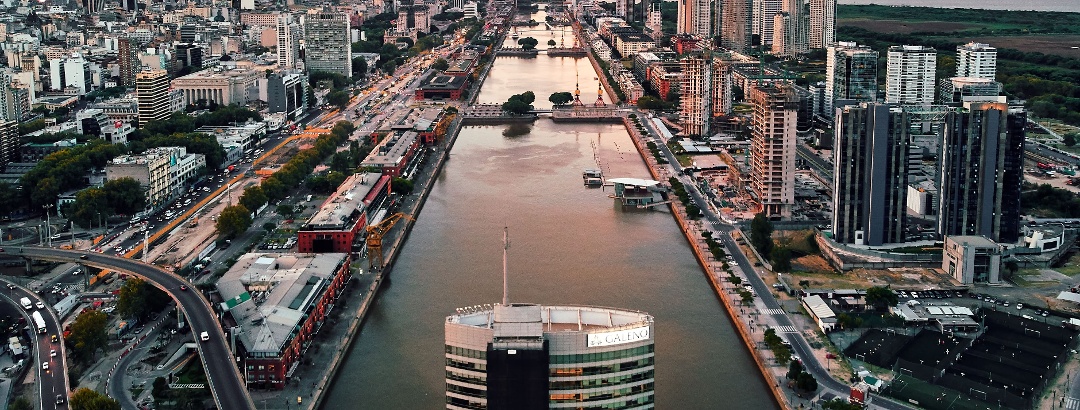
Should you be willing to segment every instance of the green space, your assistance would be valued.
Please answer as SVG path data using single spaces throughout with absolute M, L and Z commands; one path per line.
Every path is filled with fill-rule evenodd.
M 937 8 L 927 7 L 899 7 L 879 5 L 847 5 L 839 4 L 836 11 L 838 23 L 842 24 L 842 20 L 897 20 L 922 22 L 937 21 L 966 24 L 971 27 L 960 30 L 969 35 L 997 35 L 1047 33 L 1080 33 L 1080 13 L 1054 13 L 1038 11 L 1011 11 L 1004 13 L 998 10 Z

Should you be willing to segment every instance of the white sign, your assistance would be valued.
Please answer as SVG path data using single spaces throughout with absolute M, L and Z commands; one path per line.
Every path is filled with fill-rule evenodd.
M 601 333 L 592 333 L 587 335 L 587 347 L 596 347 L 616 345 L 634 342 L 642 340 L 646 340 L 650 338 L 650 328 L 647 326 L 637 328 Z

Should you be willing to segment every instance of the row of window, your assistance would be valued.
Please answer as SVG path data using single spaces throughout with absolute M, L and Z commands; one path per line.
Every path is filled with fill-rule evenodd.
M 446 365 L 450 367 L 455 368 L 467 370 L 482 371 L 486 372 L 486 363 L 477 363 L 467 362 L 449 358 L 446 358 Z
M 592 388 L 614 386 L 629 384 L 654 378 L 654 371 L 650 369 L 646 371 L 618 376 L 604 377 L 592 379 L 580 380 L 553 381 L 549 382 L 549 390 L 572 390 Z
M 460 394 L 472 397 L 476 397 L 481 398 L 486 397 L 486 390 L 481 390 L 479 389 L 452 384 L 446 383 L 446 391 Z
M 654 365 L 654 357 L 648 357 L 637 360 L 607 365 L 570 368 L 554 368 L 550 369 L 549 376 L 556 377 L 579 376 L 584 376 L 615 373 L 648 367 Z
M 614 360 L 645 355 L 654 352 L 654 344 L 645 345 L 633 348 L 614 351 L 594 353 L 563 355 L 551 355 L 548 361 L 552 364 L 567 364 L 597 362 L 601 361 Z
M 584 406 L 579 405 L 572 408 L 577 409 L 586 409 L 591 410 L 595 409 L 599 410 L 608 409 L 620 409 L 637 408 L 645 405 L 654 403 L 654 394 L 648 394 L 650 395 L 624 401 L 618 401 L 609 403 Z
M 640 385 L 623 388 L 621 389 L 590 393 L 558 394 L 550 394 L 550 403 L 575 403 L 606 400 L 621 397 L 635 395 L 641 393 L 653 391 L 653 383 L 646 383 Z
M 447 371 L 446 378 L 452 380 L 473 384 L 486 385 L 486 376 L 477 376 L 466 374 L 449 371 Z
M 446 345 L 445 347 L 445 351 L 447 354 L 478 359 L 486 359 L 486 350 L 478 350 Z

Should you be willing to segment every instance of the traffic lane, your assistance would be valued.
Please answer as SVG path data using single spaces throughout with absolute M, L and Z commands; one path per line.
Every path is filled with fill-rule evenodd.
M 77 259 L 93 266 L 123 271 L 142 277 L 170 294 L 184 313 L 194 333 L 199 334 L 204 331 L 211 335 L 209 341 L 196 343 L 214 394 L 220 408 L 229 409 L 254 409 L 253 405 L 248 395 L 239 371 L 229 350 L 224 335 L 208 302 L 196 291 L 190 289 L 192 285 L 182 278 L 153 266 L 129 259 L 102 254 L 89 253 L 49 248 L 11 248 L 10 252 L 19 255 L 57 260 L 68 260 Z M 181 290 L 180 286 L 187 286 L 190 290 Z
M 30 299 L 32 303 L 45 302 L 36 293 L 1 279 L 8 288 L 8 296 L 12 304 L 25 315 L 26 323 L 29 327 L 35 355 L 24 362 L 26 366 L 36 366 L 39 377 L 39 395 L 42 409 L 56 407 L 55 398 L 58 393 L 67 398 L 66 362 L 62 343 L 51 343 L 51 335 L 61 335 L 59 321 L 49 308 L 41 309 L 34 307 L 28 310 L 23 308 L 17 301 L 24 297 Z M 35 311 L 40 311 L 45 322 L 46 333 L 37 333 L 34 322 L 29 316 Z

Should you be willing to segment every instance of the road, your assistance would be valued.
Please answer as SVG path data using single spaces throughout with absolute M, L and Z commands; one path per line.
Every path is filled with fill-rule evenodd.
M 683 174 L 683 169 L 665 144 L 656 144 L 668 162 L 671 174 L 680 180 L 693 201 L 698 205 L 704 215 L 703 228 L 717 233 L 728 255 L 733 255 L 735 265 L 742 270 L 764 308 L 776 312 L 784 311 L 783 306 L 774 298 L 771 288 L 761 279 L 760 274 L 730 234 L 739 227 L 725 221 L 710 208 L 710 203 L 700 191 L 692 178 Z M 832 377 L 827 370 L 814 356 L 813 350 L 801 332 L 785 333 L 787 341 L 791 344 L 794 354 L 802 358 L 805 369 L 817 379 L 822 393 L 830 392 L 841 398 L 847 397 L 851 391 L 849 385 Z M 908 409 L 909 407 L 875 394 L 871 407 L 895 410 Z M 769 315 L 776 326 L 780 327 L 787 326 L 798 328 L 797 324 L 786 314 Z M 643 120 L 649 117 L 644 113 L 637 110 L 633 111 L 652 135 L 661 135 L 654 127 L 652 121 Z M 810 153 L 813 158 L 822 159 Z
M 797 143 L 797 157 L 805 161 L 813 171 L 822 176 L 827 181 L 831 183 L 833 179 L 833 168 L 832 164 L 810 150 L 805 144 Z M 829 190 L 833 187 L 828 186 Z
M 35 293 L 5 280 L 0 279 L 8 288 L 5 297 L 21 311 L 26 315 L 27 322 L 33 332 L 34 322 L 30 317 L 31 312 L 40 311 L 45 322 L 45 333 L 34 333 L 33 345 L 34 353 L 26 362 L 28 366 L 32 366 L 38 370 L 40 409 L 47 409 L 66 408 L 69 389 L 67 377 L 66 353 L 63 344 L 59 338 L 62 333 L 60 322 L 55 313 L 47 302 Z M 35 304 L 40 303 L 45 306 L 44 310 L 36 307 L 29 310 L 23 309 L 19 302 L 22 297 L 28 298 Z M 59 394 L 64 399 L 61 404 L 56 404 L 56 399 Z M 53 335 L 57 336 L 57 342 L 50 341 Z M 44 368 L 43 363 L 48 363 L 48 369 Z
M 181 278 L 152 265 L 145 264 L 134 260 L 97 253 L 33 247 L 7 247 L 6 252 L 11 255 L 61 262 L 76 262 L 91 266 L 124 272 L 141 278 L 155 285 L 174 298 L 178 306 L 183 312 L 196 338 L 203 332 L 209 333 L 209 340 L 197 344 L 199 352 L 215 402 L 220 409 L 254 409 L 241 375 L 235 364 L 235 360 L 228 347 L 227 340 L 209 303 L 193 288 L 192 284 Z M 185 286 L 189 290 L 182 290 L 181 286 Z

